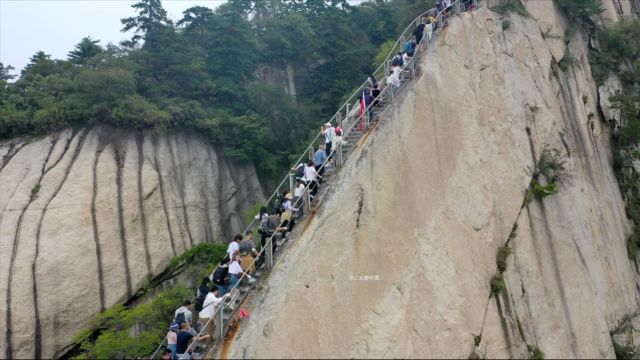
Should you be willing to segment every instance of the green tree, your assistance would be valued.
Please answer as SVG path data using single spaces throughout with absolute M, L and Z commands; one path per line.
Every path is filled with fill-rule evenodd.
M 55 65 L 55 61 L 52 60 L 50 55 L 47 54 L 42 51 L 39 51 L 31 57 L 30 61 L 22 71 L 21 76 L 39 75 L 43 76 L 47 76 L 52 74 L 56 72 Z
M 604 10 L 601 0 L 558 0 L 558 4 L 564 9 L 569 17 L 580 24 L 587 27 L 592 30 L 596 27 L 596 22 L 595 17 L 599 16 Z
M 5 66 L 1 61 L 0 63 L 0 85 L 2 81 L 3 82 L 7 82 L 15 78 L 15 75 L 10 74 L 12 73 L 10 72 L 16 69 L 13 66 L 9 65 Z
M 188 30 L 193 31 L 202 28 L 206 23 L 212 19 L 214 13 L 211 9 L 203 6 L 196 6 L 186 9 L 183 13 L 183 18 L 177 22 L 177 26 L 184 26 Z
M 134 29 L 134 35 L 128 45 L 136 45 L 140 39 L 145 39 L 149 32 L 152 32 L 158 28 L 172 26 L 172 22 L 168 19 L 166 11 L 162 5 L 161 0 L 142 0 L 130 6 L 138 12 L 137 16 L 120 19 L 123 26 L 122 31 L 123 33 Z
M 90 37 L 84 37 L 75 47 L 68 55 L 68 60 L 72 63 L 76 65 L 86 65 L 89 60 L 104 51 L 102 47 L 98 45 L 99 40 L 94 40 Z
M 5 66 L 4 64 L 0 62 L 0 107 L 4 103 L 7 95 L 6 89 L 8 81 L 9 81 L 15 78 L 15 75 L 11 75 L 11 71 L 15 69 L 13 66 L 9 65 Z

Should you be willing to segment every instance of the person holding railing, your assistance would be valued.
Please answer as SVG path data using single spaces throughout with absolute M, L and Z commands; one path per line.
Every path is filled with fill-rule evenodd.
M 283 204 L 284 210 L 281 217 L 282 227 L 286 228 L 289 233 L 295 224 L 295 220 L 294 215 L 298 210 L 297 208 L 293 207 L 292 202 L 293 196 L 290 192 L 285 196 L 285 200 Z
M 416 44 L 420 44 L 424 35 L 424 33 L 426 22 L 426 18 L 422 17 L 419 24 L 416 27 L 413 32 L 413 36 L 416 40 Z M 406 48 L 406 44 L 405 47 L 405 51 L 407 51 Z
M 336 132 L 335 144 L 337 148 L 340 145 L 344 146 L 345 144 L 346 146 L 347 142 L 348 141 L 344 140 L 342 129 L 337 129 Z M 374 104 L 375 106 L 375 102 L 374 100 Z
M 230 281 L 230 285 L 232 289 L 238 284 L 239 280 L 245 273 L 242 268 L 240 264 L 241 264 L 241 257 L 239 253 L 236 253 L 229 267 Z M 250 278 L 249 274 L 246 276 Z
M 391 91 L 393 91 L 395 87 L 396 88 L 400 87 L 400 79 L 401 67 L 399 66 L 392 66 L 392 68 L 388 77 L 387 78 L 387 84 L 388 84 L 394 87 L 391 89 Z
M 283 233 L 287 229 L 282 227 L 277 227 L 280 222 L 280 218 L 279 214 L 275 212 L 263 219 L 260 225 L 260 229 L 263 239 L 263 249 L 266 245 L 266 242 L 272 237 L 272 251 L 275 253 L 277 246 L 277 237 Z
M 229 297 L 231 293 L 228 293 L 220 296 L 218 288 L 212 287 L 206 297 L 203 304 L 203 308 L 199 315 L 200 319 L 207 327 L 205 331 L 209 336 L 213 336 L 214 326 L 214 321 L 212 320 L 215 315 L 219 305 L 223 302 L 223 300 Z
M 296 185 L 294 190 L 293 199 L 293 206 L 298 208 L 298 210 L 296 214 L 298 219 L 302 218 L 304 214 L 304 203 L 302 199 L 306 186 L 303 179 L 297 179 Z M 339 137 L 337 134 L 336 139 L 336 149 L 339 149 L 337 141 Z
M 404 46 L 404 50 L 405 54 L 409 57 L 413 57 L 415 53 L 416 49 L 416 46 L 418 42 L 418 35 L 414 35 L 410 40 L 406 42 Z M 421 23 L 422 27 L 423 30 L 420 32 L 420 36 L 419 38 L 422 39 L 424 28 L 427 24 Z
M 397 66 L 401 67 L 404 63 L 403 58 L 403 54 L 402 52 L 398 52 L 398 54 L 393 57 L 391 62 L 391 66 L 393 67 Z
M 374 98 L 371 94 L 371 89 L 365 89 L 364 91 L 363 98 L 364 96 L 365 109 L 367 109 L 368 120 L 367 124 L 368 126 L 371 124 L 373 116 L 373 102 Z
M 254 258 L 257 258 L 259 254 L 256 248 L 255 244 L 253 240 L 253 232 L 249 229 L 245 234 L 245 238 L 241 241 L 240 245 L 241 265 L 243 270 L 249 273 L 253 273 L 255 270 L 255 265 Z
M 178 359 L 190 359 L 190 354 L 186 352 L 189 346 L 189 341 L 193 339 L 196 341 L 203 341 L 209 338 L 211 336 L 208 334 L 201 336 L 197 336 L 197 333 L 192 329 L 191 329 L 189 324 L 185 319 L 181 325 L 181 330 L 177 334 L 177 340 L 176 353 Z
M 332 144 L 335 136 L 335 130 L 333 126 L 330 122 L 329 122 L 324 125 L 324 131 L 323 131 L 325 142 L 325 151 L 328 157 L 331 157 Z
M 402 55 L 403 57 L 403 64 L 408 64 L 410 62 L 411 58 L 411 56 L 405 52 L 403 51 Z
M 317 189 L 318 185 L 316 180 L 318 175 L 313 161 L 309 160 L 306 165 L 304 169 L 305 175 L 305 180 L 309 187 L 310 193 L 311 198 L 313 199 L 317 193 Z
M 174 319 L 178 319 L 180 314 L 183 314 L 184 319 L 190 323 L 188 324 L 193 324 L 193 317 L 191 309 L 192 309 L 192 304 L 191 300 L 186 299 L 183 303 L 182 306 L 175 310 L 174 315 Z
M 379 84 L 377 80 L 373 74 L 368 77 L 369 88 L 371 89 L 371 95 L 372 95 L 374 99 L 373 106 L 378 106 L 379 102 L 380 101 L 376 98 L 378 97 L 380 93 Z M 336 136 L 337 134 L 337 128 L 336 130 Z M 334 146 L 338 146 L 335 143 Z
M 242 239 L 242 235 L 240 234 L 236 234 L 232 242 L 230 242 L 227 251 L 227 256 L 231 259 L 233 259 L 235 255 L 239 252 L 239 246 L 240 242 Z
M 436 17 L 429 17 L 426 22 L 425 27 L 427 43 L 428 44 L 431 40 L 434 29 L 434 25 L 436 21 L 435 18 Z
M 291 169 L 291 171 L 295 174 L 296 180 L 303 180 L 304 182 L 304 167 L 305 163 L 304 162 L 300 162 L 299 164 Z
M 229 267 L 228 265 L 230 261 L 229 257 L 225 256 L 220 262 L 219 264 L 213 272 L 210 278 L 214 284 L 218 289 L 220 297 L 226 294 L 229 292 L 229 283 L 227 277 L 229 271 Z
M 318 149 L 315 153 L 314 156 L 314 165 L 317 172 L 317 173 L 320 177 L 319 183 L 321 183 L 321 179 L 324 174 L 325 167 L 321 166 L 324 164 L 328 157 L 324 145 L 320 145 Z M 333 144 L 333 139 L 332 142 Z

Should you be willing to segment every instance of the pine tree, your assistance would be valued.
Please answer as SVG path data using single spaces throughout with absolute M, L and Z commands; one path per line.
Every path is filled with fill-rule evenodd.
M 134 35 L 130 42 L 125 42 L 130 46 L 134 46 L 142 39 L 146 39 L 147 34 L 157 28 L 172 26 L 172 22 L 168 19 L 166 10 L 162 7 L 161 0 L 141 0 L 141 1 L 130 6 L 138 12 L 137 16 L 120 19 L 123 26 L 121 31 L 126 32 L 130 30 L 135 29 Z
M 76 65 L 86 65 L 88 60 L 104 51 L 102 47 L 98 45 L 99 40 L 94 40 L 90 37 L 85 37 L 76 45 L 74 50 L 70 51 L 68 55 L 68 60 L 72 63 Z
M 11 75 L 11 71 L 16 69 L 13 66 L 9 65 L 5 66 L 1 61 L 0 64 L 0 85 L 2 82 L 6 82 L 15 78 L 15 75 Z

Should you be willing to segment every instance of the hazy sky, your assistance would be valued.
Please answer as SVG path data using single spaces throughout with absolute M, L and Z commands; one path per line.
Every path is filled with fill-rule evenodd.
M 17 69 L 16 73 L 25 66 L 32 55 L 41 50 L 57 59 L 65 59 L 69 51 L 86 35 L 99 40 L 103 46 L 110 42 L 116 44 L 132 35 L 120 32 L 121 26 L 120 19 L 135 15 L 134 10 L 130 6 L 138 1 L 132 0 L 0 0 L 0 61 L 5 65 L 12 65 Z M 180 19 L 183 11 L 191 6 L 200 5 L 215 8 L 226 0 L 163 0 L 163 5 L 172 19 Z

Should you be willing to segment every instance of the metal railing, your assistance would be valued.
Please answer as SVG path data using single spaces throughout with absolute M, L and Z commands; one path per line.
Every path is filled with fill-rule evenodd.
M 362 112 L 359 104 L 362 93 L 369 83 L 367 78 L 342 105 L 331 118 L 328 122 L 334 125 L 340 125 L 343 129 L 343 139 L 348 137 L 354 131 L 360 131 L 356 126 L 361 120 L 365 128 L 370 128 L 369 112 L 377 101 L 372 101 Z M 448 8 L 448 13 L 444 9 L 437 11 L 436 26 L 430 38 L 425 34 L 421 43 L 417 45 L 414 55 L 401 68 L 401 74 L 408 75 L 405 80 L 410 81 L 416 76 L 416 70 L 415 63 L 419 53 L 423 53 L 436 36 L 445 27 L 444 23 L 449 17 L 478 7 L 479 0 L 456 0 Z M 387 84 L 386 79 L 391 58 L 402 49 L 411 31 L 430 10 L 416 17 L 403 31 L 385 59 L 372 74 L 379 79 L 380 92 L 376 99 L 385 99 L 386 103 L 381 107 L 380 112 L 393 102 L 395 94 L 398 90 L 392 84 Z M 224 339 L 225 332 L 234 318 L 234 314 L 240 307 L 235 305 L 225 323 L 224 311 L 231 306 L 222 301 L 213 312 L 214 316 L 204 324 L 198 333 L 199 337 L 209 328 L 210 322 L 214 320 L 215 330 L 215 340 L 220 341 Z M 265 257 L 265 263 L 268 269 L 273 268 L 273 243 L 279 230 L 285 226 L 285 219 L 278 224 L 275 231 L 262 245 L 259 253 L 247 268 L 253 268 L 260 257 Z M 272 201 L 286 188 L 289 192 L 293 192 L 294 175 L 290 170 L 264 204 L 268 208 Z M 336 165 L 341 168 L 344 164 L 342 143 L 332 149 L 326 160 L 317 170 L 318 174 L 327 167 L 331 158 L 336 157 Z M 299 198 L 292 205 L 295 209 L 304 206 L 309 212 L 312 203 L 310 196 L 312 183 L 308 182 Z M 314 146 L 322 135 L 320 131 L 294 163 L 294 167 L 301 163 L 305 157 L 312 158 Z M 247 275 L 246 270 L 229 292 L 239 294 L 240 285 Z M 243 231 L 242 235 L 255 228 L 257 218 L 253 218 Z M 150 358 L 154 359 L 166 342 L 165 338 L 162 343 L 158 346 Z M 187 353 L 192 350 L 196 343 L 194 340 L 187 349 Z M 295 219 L 295 213 L 290 221 Z M 366 124 L 363 117 L 367 118 Z M 350 107 L 353 102 L 354 106 Z

